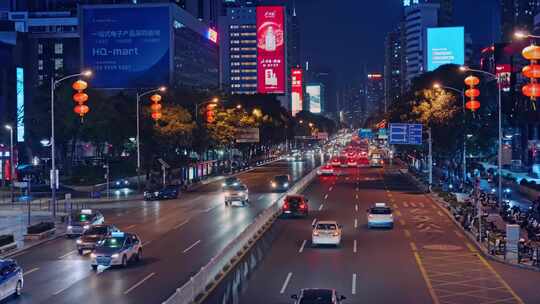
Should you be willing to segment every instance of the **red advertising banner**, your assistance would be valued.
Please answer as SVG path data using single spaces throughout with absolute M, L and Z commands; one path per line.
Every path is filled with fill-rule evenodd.
M 285 91 L 285 77 L 284 42 L 285 37 L 284 28 L 284 10 L 283 6 L 257 6 L 257 59 L 258 65 L 257 69 L 258 77 L 258 92 L 264 94 L 283 94 Z
M 297 68 L 293 68 L 291 71 L 292 82 L 291 99 L 291 107 L 292 115 L 294 116 L 303 109 L 303 73 L 302 69 Z

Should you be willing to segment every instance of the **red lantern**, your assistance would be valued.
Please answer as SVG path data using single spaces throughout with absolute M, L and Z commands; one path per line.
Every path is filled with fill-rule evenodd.
M 540 97 L 540 83 L 532 83 L 525 85 L 522 89 L 522 93 L 526 96 L 531 97 L 531 99 L 535 98 Z
M 471 87 L 478 85 L 480 82 L 479 78 L 471 75 L 471 76 L 466 77 L 464 81 L 466 85 L 470 86 Z
M 162 118 L 162 113 L 160 112 L 153 112 L 151 116 L 152 116 L 152 119 L 156 121 Z
M 151 96 L 150 99 L 152 102 L 157 103 L 161 101 L 162 99 L 161 95 L 157 94 L 155 94 Z
M 522 69 L 522 73 L 523 73 L 525 77 L 530 78 L 540 78 L 540 65 L 536 64 L 532 64 L 528 66 L 526 66 Z
M 158 103 L 154 103 L 156 104 L 152 104 L 150 107 L 153 113 L 154 112 L 158 112 L 162 109 L 162 105 Z
M 89 107 L 85 105 L 78 105 L 74 107 L 74 112 L 81 116 L 82 117 L 90 111 Z
M 540 46 L 532 45 L 530 45 L 522 50 L 522 55 L 525 59 L 533 61 L 540 60 Z
M 472 89 L 468 89 L 465 91 L 465 95 L 470 98 L 473 99 L 481 95 L 479 90 L 475 88 L 470 88 Z
M 471 100 L 467 102 L 465 106 L 466 106 L 466 108 L 474 112 L 480 108 L 480 102 L 476 100 Z
M 87 94 L 82 92 L 79 92 L 73 95 L 73 100 L 79 104 L 81 104 L 85 103 L 88 99 L 89 98 Z
M 77 91 L 79 91 L 79 92 L 84 90 L 88 88 L 87 82 L 86 82 L 82 80 L 77 80 L 77 81 L 73 83 L 72 88 Z

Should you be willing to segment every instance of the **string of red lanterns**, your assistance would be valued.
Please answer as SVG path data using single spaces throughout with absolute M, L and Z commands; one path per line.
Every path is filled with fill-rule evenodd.
M 162 106 L 160 103 L 160 102 L 162 99 L 161 95 L 157 94 L 155 94 L 151 96 L 150 99 L 152 102 L 151 106 L 150 107 L 152 112 L 151 116 L 153 120 L 157 122 L 158 120 L 162 118 L 162 114 L 161 109 L 162 111 Z
M 473 112 L 474 112 L 479 109 L 481 104 L 480 103 L 476 98 L 480 96 L 480 91 L 474 87 L 480 83 L 480 82 L 479 78 L 471 75 L 471 76 L 466 77 L 464 81 L 466 85 L 470 86 L 468 87 L 470 88 L 465 91 L 465 95 L 470 98 L 470 100 L 466 102 L 465 107 Z
M 85 81 L 81 80 L 78 80 L 73 83 L 72 88 L 78 92 L 73 95 L 73 99 L 77 105 L 74 108 L 74 112 L 79 115 L 82 119 L 90 110 L 90 108 L 84 104 L 88 101 L 89 97 L 86 93 L 82 92 L 86 89 L 87 89 L 88 85 Z
M 536 100 L 540 95 L 540 83 L 537 82 L 540 77 L 540 65 L 537 63 L 540 59 L 540 47 L 533 44 L 522 50 L 522 56 L 526 59 L 530 61 L 530 65 L 526 66 L 522 69 L 522 72 L 525 77 L 530 78 L 530 83 L 523 86 L 522 89 L 522 93 L 533 101 L 532 105 L 535 110 L 536 108 Z

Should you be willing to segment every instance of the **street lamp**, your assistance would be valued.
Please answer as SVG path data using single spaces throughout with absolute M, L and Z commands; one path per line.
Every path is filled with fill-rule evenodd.
M 456 92 L 457 93 L 461 95 L 462 101 L 462 108 L 464 116 L 463 117 L 463 122 L 465 125 L 465 94 L 464 90 L 462 90 L 452 87 L 442 85 L 439 83 L 435 83 L 432 88 L 439 89 L 445 89 Z M 465 184 L 466 180 L 466 143 L 464 138 L 463 145 L 463 181 Z
M 485 71 L 476 69 L 472 69 L 466 66 L 461 66 L 460 69 L 461 71 L 468 72 L 467 71 L 480 73 L 486 75 L 490 77 L 494 80 L 496 80 L 497 85 L 498 89 L 498 194 L 499 204 L 502 204 L 502 136 L 502 104 L 501 99 L 502 89 L 502 85 L 500 82 L 500 78 L 495 74 Z M 480 236 L 480 242 L 482 239 L 481 234 Z
M 11 125 L 6 125 L 5 127 L 10 133 L 10 183 L 11 201 L 13 204 L 14 200 L 14 165 L 15 167 L 14 160 L 14 144 L 13 133 L 13 129 Z
M 54 113 L 55 91 L 58 86 L 64 81 L 69 79 L 83 76 L 87 78 L 92 76 L 92 70 L 85 70 L 80 73 L 72 74 L 64 77 L 57 80 L 54 79 L 54 74 L 51 78 L 51 137 L 50 143 L 51 147 L 51 170 L 50 174 L 51 194 L 51 199 L 53 206 L 53 217 L 56 217 L 56 190 L 58 186 L 58 173 L 56 168 L 55 153 L 55 132 Z
M 141 167 L 140 143 L 140 102 L 141 98 L 147 95 L 157 92 L 164 92 L 168 89 L 164 86 L 161 87 L 142 92 L 142 93 L 137 92 L 136 95 L 136 128 L 137 126 L 136 135 L 137 160 L 137 177 L 138 189 L 140 193 L 141 187 L 140 175 Z
M 241 110 L 242 109 L 242 105 L 238 104 L 237 106 L 236 104 L 236 109 Z
M 536 35 L 533 35 L 522 31 L 518 31 L 514 33 L 514 37 L 518 39 L 532 38 L 539 39 L 540 37 L 540 36 Z
M 210 104 L 212 103 L 216 104 L 220 101 L 218 97 L 215 97 L 210 100 L 199 103 L 195 103 L 195 119 L 196 123 L 198 121 L 198 117 L 199 107 L 200 107 L 206 104 Z M 241 104 L 240 106 L 239 104 L 240 108 L 236 107 L 238 108 L 236 109 L 241 109 Z

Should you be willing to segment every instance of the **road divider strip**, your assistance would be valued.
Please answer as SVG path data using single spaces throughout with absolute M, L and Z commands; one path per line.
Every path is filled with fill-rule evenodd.
M 354 240 L 353 247 L 353 253 L 356 253 L 357 251 L 357 240 Z
M 301 245 L 300 249 L 299 249 L 298 253 L 302 253 L 304 249 L 307 242 L 307 240 L 304 240 Z
M 23 276 L 26 276 L 34 272 L 39 270 L 41 268 L 37 267 L 35 268 L 34 268 L 24 272 Z
M 141 285 L 146 281 L 148 280 L 155 275 L 155 272 L 153 272 L 148 275 L 131 287 L 124 292 L 124 295 L 126 295 Z
M 163 304 L 181 304 L 202 303 L 215 289 L 229 272 L 236 267 L 249 250 L 272 225 L 281 213 L 281 208 L 283 203 L 283 199 L 286 195 L 297 194 L 304 190 L 317 176 L 318 166 L 301 179 L 285 193 L 276 198 L 270 206 L 258 214 L 253 220 L 236 238 L 232 240 L 204 266 L 185 283 L 176 290 Z
M 355 272 L 352 276 L 352 288 L 351 292 L 353 296 L 354 295 L 356 294 L 356 287 L 357 275 Z
M 324 205 L 325 204 L 321 204 L 318 209 L 320 211 L 323 209 Z
M 184 255 L 186 253 L 195 247 L 202 242 L 200 241 L 202 240 L 198 240 L 190 246 L 184 250 L 183 251 Z
M 355 219 L 354 222 L 354 228 L 357 228 L 358 226 L 358 219 Z

